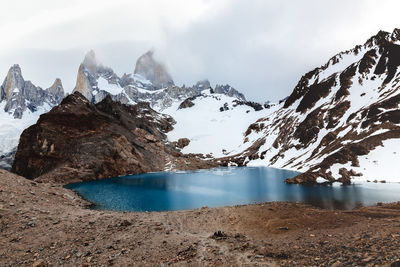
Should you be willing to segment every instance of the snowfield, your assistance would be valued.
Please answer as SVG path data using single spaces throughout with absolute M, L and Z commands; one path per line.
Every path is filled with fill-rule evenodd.
M 36 123 L 40 115 L 50 110 L 50 107 L 40 107 L 37 111 L 33 113 L 28 110 L 24 112 L 23 118 L 19 119 L 14 119 L 13 115 L 9 114 L 4 111 L 5 101 L 0 103 L 0 155 L 3 155 L 13 151 L 17 147 L 19 142 L 19 138 L 23 130 Z
M 221 94 L 210 94 L 209 90 L 205 90 L 201 96 L 192 101 L 195 105 L 189 108 L 178 109 L 180 102 L 175 103 L 169 108 L 161 112 L 171 115 L 177 122 L 172 131 L 168 133 L 168 137 L 169 141 L 176 141 L 181 138 L 186 138 L 190 139 L 190 144 L 181 151 L 184 153 L 195 153 L 210 154 L 214 157 L 222 157 L 242 152 L 244 147 L 243 144 L 244 134 L 250 124 L 260 118 L 268 116 L 278 109 L 278 105 L 274 106 L 269 109 L 264 109 L 260 111 L 255 111 L 252 107 L 245 105 L 241 105 L 234 107 L 233 101 L 238 99 Z M 229 110 L 220 112 L 220 108 L 226 103 L 228 103 Z

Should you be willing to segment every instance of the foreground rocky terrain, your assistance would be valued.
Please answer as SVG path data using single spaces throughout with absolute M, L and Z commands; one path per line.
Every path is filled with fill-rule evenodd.
M 88 203 L 79 198 L 74 192 L 50 183 L 40 183 L 0 170 L 0 266 L 138 266 L 156 266 L 160 265 L 185 266 L 207 265 L 212 266 L 242 265 L 255 266 L 308 266 L 312 265 L 327 266 L 387 266 L 400 260 L 400 203 L 387 204 L 350 211 L 335 211 L 323 210 L 300 204 L 290 203 L 268 203 L 264 204 L 210 209 L 206 208 L 188 211 L 139 213 L 131 213 L 91 210 Z
M 183 154 L 178 150 L 191 142 L 183 138 L 176 143 L 169 143 L 164 134 L 173 129 L 174 120 L 170 116 L 161 114 L 151 109 L 147 103 L 140 103 L 136 105 L 126 105 L 113 101 L 109 95 L 96 105 L 90 103 L 79 91 L 64 98 L 62 103 L 40 117 L 37 123 L 27 129 L 22 133 L 12 168 L 13 172 L 30 179 L 36 178 L 37 180 L 57 182 L 63 184 L 118 176 L 122 175 L 160 171 L 170 168 L 179 169 L 199 169 L 217 166 L 216 161 L 207 160 L 197 155 Z

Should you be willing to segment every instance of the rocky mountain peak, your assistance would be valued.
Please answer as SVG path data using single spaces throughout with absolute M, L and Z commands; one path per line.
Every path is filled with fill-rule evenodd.
M 98 64 L 94 50 L 91 50 L 87 52 L 84 59 L 82 63 L 85 67 L 93 73 L 96 72 L 96 71 Z
M 367 40 L 366 45 L 369 46 L 380 45 L 384 43 L 384 42 L 389 40 L 391 34 L 388 32 L 381 30 L 378 33 Z
M 6 101 L 4 108 L 5 113 L 11 114 L 16 118 L 20 119 L 28 108 L 33 114 L 41 107 L 43 110 L 43 106 L 46 102 L 51 107 L 58 104 L 64 96 L 64 92 L 60 79 L 56 80 L 54 84 L 49 88 L 45 90 L 35 85 L 30 81 L 25 81 L 22 75 L 21 69 L 19 65 L 15 63 L 10 69 L 0 89 L 1 94 L 0 101 Z
M 64 97 L 64 90 L 61 79 L 60 78 L 56 78 L 53 84 L 47 89 L 51 95 L 53 95 L 55 98 L 56 102 L 61 102 L 61 101 Z
M 153 58 L 154 51 L 150 50 L 138 58 L 135 68 L 134 73 L 140 75 L 144 78 L 148 80 L 158 89 L 163 88 L 174 85 L 172 78 L 164 66 Z
M 18 90 L 18 91 L 23 89 L 24 85 L 24 80 L 21 73 L 21 69 L 19 65 L 17 64 L 16 64 L 11 67 L 10 68 L 6 77 L 1 87 L 0 96 L 0 100 L 9 100 L 12 95 L 13 92 Z
M 77 76 L 76 86 L 75 87 L 74 92 L 78 92 L 85 96 L 87 99 L 91 100 L 92 98 L 92 87 L 90 83 L 89 79 L 86 73 L 85 67 L 86 66 L 82 63 L 79 67 L 78 71 Z

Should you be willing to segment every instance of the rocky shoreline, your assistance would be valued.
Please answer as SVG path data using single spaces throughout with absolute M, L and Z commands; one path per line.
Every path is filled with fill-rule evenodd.
M 293 266 L 341 266 L 362 265 L 366 266 L 399 264 L 400 256 L 400 203 L 384 204 L 350 211 L 324 210 L 297 203 L 274 203 L 216 208 L 204 208 L 195 210 L 166 212 L 134 213 L 90 210 L 88 202 L 84 201 L 75 193 L 56 184 L 32 181 L 0 169 L 0 266 L 162 266 L 220 266 L 224 265 Z

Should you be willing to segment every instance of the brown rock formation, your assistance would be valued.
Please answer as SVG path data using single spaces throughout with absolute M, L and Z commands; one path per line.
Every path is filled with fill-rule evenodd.
M 178 140 L 177 143 L 177 147 L 181 148 L 181 149 L 189 145 L 190 141 L 188 138 L 182 138 Z
M 79 67 L 77 77 L 76 85 L 74 91 L 74 92 L 78 92 L 80 93 L 88 99 L 91 100 L 92 98 L 92 89 L 89 81 L 87 75 L 85 75 L 85 65 L 82 63 Z
M 75 92 L 64 99 L 60 105 L 52 109 L 49 113 L 42 115 L 36 124 L 25 130 L 21 136 L 12 171 L 29 179 L 51 180 L 62 183 L 66 183 L 104 178 L 122 175 L 164 170 L 166 165 L 178 169 L 192 169 L 214 167 L 215 163 L 201 160 L 197 156 L 183 155 L 166 142 L 165 133 L 173 129 L 172 125 L 174 121 L 171 117 L 158 113 L 151 109 L 147 103 L 140 103 L 134 106 L 128 106 L 111 100 L 109 96 L 96 105 L 91 104 L 81 93 Z

